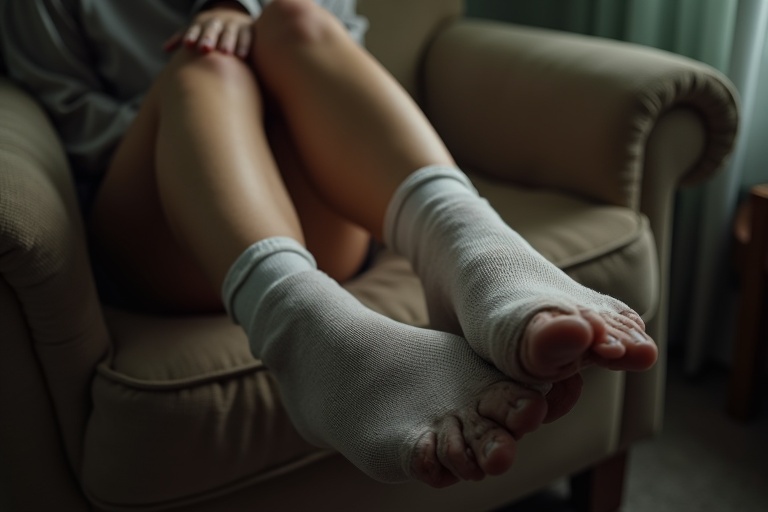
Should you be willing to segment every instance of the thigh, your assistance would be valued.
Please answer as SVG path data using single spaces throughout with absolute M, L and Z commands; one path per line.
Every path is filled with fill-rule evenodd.
M 210 312 L 223 310 L 219 294 L 189 250 L 178 240 L 167 220 L 158 191 L 155 172 L 155 154 L 159 120 L 158 95 L 158 82 L 146 95 L 137 116 L 118 145 L 95 199 L 88 221 L 88 227 L 96 263 L 106 275 L 107 286 L 114 287 L 134 306 L 143 309 L 166 312 Z
M 163 195 L 158 192 L 157 150 L 162 97 L 160 91 L 165 72 L 147 94 L 138 115 L 116 150 L 95 202 L 89 221 L 89 228 L 95 255 L 111 282 L 135 304 L 154 311 L 187 312 L 217 312 L 222 310 L 219 290 L 190 246 L 186 243 L 168 219 L 168 208 L 163 203 Z M 367 254 L 369 234 L 327 207 L 305 178 L 303 163 L 283 122 L 270 123 L 268 144 L 253 144 L 273 153 L 244 165 L 253 172 L 260 172 L 266 161 L 276 161 L 286 188 L 300 220 L 305 242 L 318 261 L 319 267 L 340 282 L 356 274 Z M 250 225 L 278 213 L 266 210 L 259 218 L 248 217 L 243 221 Z M 224 235 L 219 235 L 206 238 L 214 241 Z M 239 111 L 234 106 L 229 115 Z
M 270 2 L 257 22 L 253 54 L 254 65 L 268 89 L 276 98 L 306 162 L 314 184 L 335 207 L 379 237 L 385 212 L 394 191 L 410 173 L 425 166 L 437 164 L 456 165 L 437 134 L 416 104 L 391 75 L 349 36 L 341 25 L 325 10 L 310 2 L 284 1 Z
M 342 282 L 354 276 L 360 270 L 368 255 L 371 241 L 371 234 L 333 209 L 309 180 L 306 165 L 282 117 L 277 114 L 270 119 L 268 133 L 271 146 L 287 188 L 296 208 L 301 224 L 306 246 L 316 259 L 319 268 L 338 281 Z

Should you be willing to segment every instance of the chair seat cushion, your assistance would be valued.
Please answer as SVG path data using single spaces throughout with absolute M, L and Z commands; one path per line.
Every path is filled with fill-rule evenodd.
M 86 434 L 83 475 L 86 492 L 100 508 L 111 510 L 161 509 L 224 494 L 285 473 L 328 455 L 309 445 L 295 431 L 281 406 L 278 385 L 260 361 L 251 356 L 244 333 L 225 316 L 155 317 L 107 309 L 107 319 L 113 339 L 112 356 L 100 365 L 93 385 L 93 411 Z M 623 300 L 648 318 L 654 313 L 658 292 L 657 256 L 646 218 L 628 209 L 594 204 L 556 193 L 523 189 L 473 177 L 476 185 L 507 222 L 544 255 L 582 283 Z M 381 313 L 413 325 L 428 325 L 421 286 L 404 260 L 383 250 L 368 271 L 345 286 L 363 302 Z

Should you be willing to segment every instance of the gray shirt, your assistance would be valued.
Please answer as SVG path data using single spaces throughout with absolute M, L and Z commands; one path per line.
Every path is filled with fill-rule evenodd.
M 106 168 L 114 148 L 135 116 L 144 94 L 169 57 L 162 49 L 163 42 L 187 24 L 195 13 L 211 0 L 0 0 L 0 48 L 9 76 L 32 92 L 43 104 L 60 134 L 76 174 L 77 181 L 83 183 L 97 181 Z M 340 18 L 354 38 L 361 42 L 367 26 L 365 19 L 356 15 L 356 0 L 315 0 Z M 237 0 L 254 16 L 258 16 L 266 0 Z

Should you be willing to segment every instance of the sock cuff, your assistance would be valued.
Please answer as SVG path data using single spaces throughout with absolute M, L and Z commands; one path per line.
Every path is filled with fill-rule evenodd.
M 448 179 L 457 181 L 463 185 L 474 195 L 479 194 L 465 173 L 456 167 L 444 165 L 433 165 L 419 169 L 407 177 L 398 187 L 388 205 L 384 220 L 383 235 L 385 244 L 397 252 L 395 241 L 398 223 L 404 205 L 413 192 L 426 183 L 440 179 Z
M 228 314 L 235 322 L 239 323 L 235 315 L 234 302 L 237 293 L 254 270 L 258 266 L 268 258 L 281 253 L 292 253 L 303 257 L 311 268 L 318 268 L 313 255 L 295 239 L 287 237 L 273 237 L 256 242 L 244 251 L 231 266 L 222 285 L 222 297 L 225 308 Z

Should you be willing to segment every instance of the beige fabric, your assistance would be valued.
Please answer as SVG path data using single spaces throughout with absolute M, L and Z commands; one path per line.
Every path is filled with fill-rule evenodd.
M 8 511 L 23 510 L 84 510 L 86 504 L 84 496 L 80 493 L 76 475 L 62 446 L 60 432 L 51 397 L 46 385 L 43 372 L 35 354 L 33 340 L 15 293 L 4 280 L 0 277 L 0 402 L 3 411 L 0 415 L 0 510 Z
M 418 99 L 421 92 L 420 87 L 421 61 L 432 40 L 444 26 L 455 20 L 463 11 L 463 2 L 459 0 L 358 0 L 358 12 L 372 20 L 365 36 L 365 46 L 400 82 L 410 94 Z
M 676 186 L 682 172 L 695 168 L 708 143 L 706 126 L 697 112 L 683 105 L 667 112 L 659 119 L 649 137 L 645 154 L 641 203 L 641 211 L 648 215 L 651 222 L 651 229 L 656 241 L 660 269 L 659 292 L 660 301 L 657 314 L 647 322 L 647 328 L 659 345 L 663 354 L 667 349 L 666 331 L 669 289 L 670 259 L 672 240 L 672 219 Z M 664 390 L 666 370 L 666 358 L 661 358 L 650 372 L 627 375 L 625 387 L 625 401 L 634 405 L 624 408 L 621 445 L 627 446 L 646 432 L 657 432 L 662 428 L 664 405 Z
M 301 439 L 282 408 L 276 383 L 262 365 L 251 357 L 240 364 L 236 361 L 240 356 L 249 356 L 247 342 L 242 335 L 226 318 L 154 319 L 122 315 L 110 317 L 117 358 L 100 366 L 93 386 L 94 408 L 88 427 L 82 476 L 86 491 L 94 502 L 125 508 L 167 504 L 177 505 L 227 493 L 247 485 L 277 476 L 325 455 Z M 147 369 L 141 359 L 149 362 Z
M 0 272 L 20 307 L 22 317 L 12 316 L 8 310 L 0 311 L 0 337 L 10 336 L 20 322 L 26 325 L 39 368 L 30 368 L 31 376 L 42 370 L 47 391 L 51 398 L 56 427 L 62 438 L 70 465 L 76 469 L 79 465 L 86 419 L 89 410 L 88 389 L 94 366 L 106 351 L 107 339 L 91 278 L 73 190 L 61 147 L 40 108 L 27 95 L 0 78 L 0 219 Z
M 79 510 L 83 496 L 73 476 L 85 484 L 90 497 L 107 510 L 152 510 L 184 505 L 181 510 L 237 511 L 260 505 L 265 509 L 397 509 L 482 510 L 492 508 L 593 463 L 659 429 L 664 363 L 640 376 L 588 371 L 584 398 L 569 416 L 525 439 L 515 471 L 504 477 L 436 493 L 419 485 L 383 486 L 365 479 L 336 455 L 305 466 L 317 453 L 297 438 L 281 411 L 272 380 L 246 351 L 242 335 L 222 318 L 151 318 L 110 311 L 110 341 L 95 297 L 66 163 L 47 120 L 29 97 L 0 80 L 0 400 L 5 412 L 0 431 L 0 476 L 8 492 L 0 492 L 2 510 L 41 508 L 57 500 L 63 509 Z M 451 23 L 462 3 L 445 0 L 360 1 L 361 11 L 371 17 L 370 47 L 424 103 L 464 168 L 516 182 L 507 188 L 475 175 L 476 184 L 508 221 L 545 254 L 583 282 L 618 296 L 644 313 L 655 336 L 663 335 L 663 315 L 655 311 L 665 304 L 673 189 L 682 178 L 700 180 L 713 172 L 732 145 L 737 112 L 729 82 L 707 68 L 666 54 L 519 27 L 503 29 L 473 22 Z M 377 266 L 347 287 L 374 309 L 417 326 L 427 322 L 421 291 L 405 261 L 383 252 Z M 426 82 L 419 82 L 421 63 L 426 56 Z M 110 346 L 111 357 L 96 365 Z M 520 188 L 531 183 L 547 190 Z
M 619 42 L 521 27 L 511 30 L 502 24 L 478 21 L 463 21 L 442 32 L 430 49 L 425 66 L 426 110 L 458 160 L 474 169 L 523 184 L 554 188 L 576 193 L 592 200 L 639 208 L 644 154 L 648 136 L 661 115 L 674 106 L 685 105 L 706 119 L 708 144 L 695 169 L 682 169 L 684 182 L 693 182 L 711 174 L 731 149 L 737 129 L 737 111 L 734 91 L 717 71 L 679 56 Z

